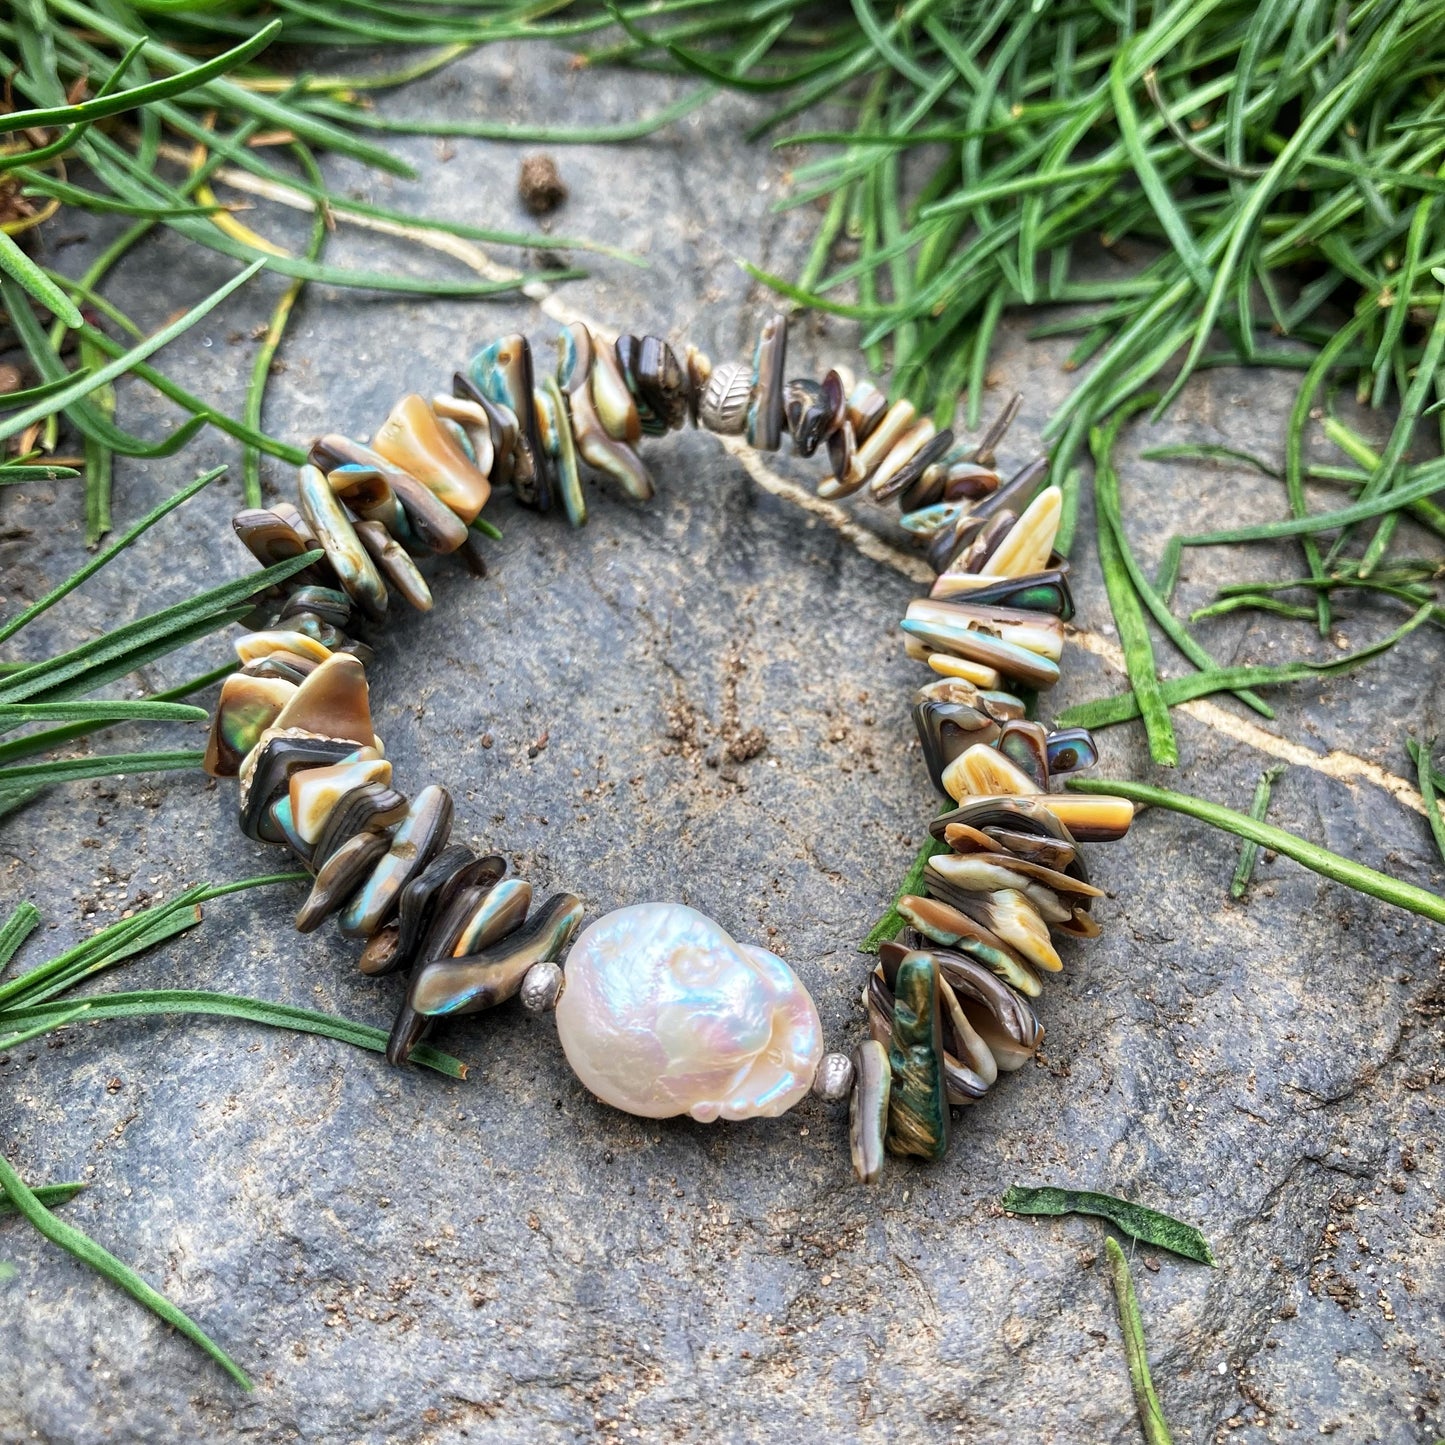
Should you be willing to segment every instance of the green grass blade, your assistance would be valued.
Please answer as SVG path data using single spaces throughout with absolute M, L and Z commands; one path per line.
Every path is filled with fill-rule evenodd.
M 151 701 L 97 700 L 44 703 L 0 703 L 0 730 L 19 724 L 48 721 L 69 720 L 107 723 L 127 721 L 207 722 L 210 716 L 205 709 L 178 703 Z
M 210 79 L 237 67 L 266 48 L 280 33 L 282 25 L 278 19 L 263 25 L 246 41 L 200 65 L 184 69 L 170 77 L 125 91 L 115 92 L 72 105 L 12 112 L 0 116 L 0 133 L 92 122 L 149 105 L 155 101 L 183 94 Z M 127 60 L 133 59 L 145 48 L 147 37 L 138 35 L 131 45 Z
M 1129 88 L 1129 79 L 1134 69 L 1133 56 L 1137 41 L 1121 48 L 1110 70 L 1109 85 L 1120 136 L 1140 184 L 1177 255 L 1199 291 L 1207 295 L 1211 282 L 1211 273 L 1181 212 L 1145 144 Z
M 1097 518 L 1097 542 L 1101 566 L 1130 681 L 1147 732 L 1151 756 L 1160 766 L 1177 766 L 1178 751 L 1167 704 L 1161 690 L 1152 646 L 1139 597 L 1132 583 L 1115 531 L 1102 507 Z M 1104 428 L 1091 431 L 1091 442 L 1096 464 L 1096 489 L 1099 477 L 1110 470 L 1113 445 L 1124 418 L 1120 413 Z
M 1163 682 L 1160 689 L 1169 708 L 1200 697 L 1244 687 L 1274 686 L 1344 672 L 1390 649 L 1411 632 L 1433 618 L 1434 604 L 1426 601 L 1407 622 L 1386 637 L 1352 653 L 1326 662 L 1299 661 L 1271 666 L 1243 666 L 1217 669 Z M 1141 704 L 1133 691 L 1067 708 L 1054 719 L 1057 726 L 1101 728 L 1141 716 Z
M 1095 493 L 1100 522 L 1111 530 L 1115 552 L 1127 575 L 1129 584 L 1156 622 L 1183 655 L 1200 670 L 1218 670 L 1214 659 L 1170 611 L 1167 604 L 1148 580 L 1130 548 L 1124 526 L 1118 476 L 1112 460 L 1112 445 L 1118 429 L 1132 412 L 1147 405 L 1152 398 L 1145 395 L 1121 410 L 1107 437 L 1108 453 L 1103 464 L 1096 463 Z M 1235 695 L 1266 719 L 1274 716 L 1273 710 L 1252 692 L 1242 690 Z M 1176 545 L 1172 538 L 1168 547 Z
M 1342 856 L 1276 826 L 1252 818 L 1205 799 L 1133 781 L 1070 778 L 1065 785 L 1072 791 L 1123 797 L 1137 804 L 1178 812 L 1243 837 L 1290 858 L 1326 878 L 1439 923 L 1445 923 L 1445 898 Z
M 205 754 L 197 750 L 119 754 L 53 761 L 0 768 L 0 793 L 23 787 L 109 776 L 127 776 L 148 772 L 199 769 Z
M 15 485 L 34 481 L 67 480 L 79 477 L 83 474 L 75 468 L 57 465 L 35 465 L 0 463 L 0 485 Z
M 1010 1213 L 1041 1216 L 1060 1216 L 1071 1212 L 1104 1218 L 1134 1239 L 1169 1251 L 1182 1257 L 1211 1266 L 1216 1262 L 1207 1240 L 1200 1230 L 1171 1216 L 1113 1195 L 1048 1186 L 1011 1186 L 1001 1200 L 1002 1208 Z
M 1184 546 L 1216 545 L 1310 535 L 1341 528 L 1400 509 L 1412 502 L 1431 497 L 1445 489 L 1445 462 L 1423 466 L 1414 480 L 1387 493 L 1332 512 L 1320 513 L 1239 528 L 1183 536 L 1181 540 Z
M 41 921 L 41 913 L 30 901 L 22 901 L 13 909 L 0 926 L 0 974 L 4 971 L 14 955 Z
M 1230 896 L 1237 901 L 1243 897 L 1251 881 L 1258 854 L 1258 843 L 1246 839 L 1241 846 L 1239 860 L 1230 885 Z M 1285 764 L 1277 764 L 1263 772 L 1257 784 L 1248 815 L 1257 821 L 1265 821 L 1274 784 L 1285 771 Z
M 128 1293 L 189 1339 L 221 1366 L 242 1389 L 249 1391 L 252 1387 L 248 1377 L 226 1352 L 182 1311 L 142 1279 L 139 1275 L 81 1231 L 57 1218 L 27 1186 L 7 1160 L 0 1155 L 0 1187 L 15 1207 L 43 1236 Z
M 256 117 L 268 125 L 291 132 L 303 140 L 407 179 L 415 178 L 413 168 L 382 149 L 358 141 L 344 130 L 219 76 L 188 89 L 189 98 L 199 104 L 209 104 Z M 135 44 L 144 34 L 77 0 L 45 0 L 51 9 L 123 47 Z M 179 75 L 192 68 L 184 54 L 154 42 L 148 48 L 149 59 Z
M 136 361 L 144 360 L 207 315 L 233 292 L 246 283 L 266 262 L 262 259 L 254 262 L 200 303 L 107 366 L 82 378 L 67 389 L 0 422 L 0 442 L 22 432 L 34 423 L 64 409 L 73 402 L 82 399 L 130 369 Z M 6 306 L 13 305 L 13 291 L 6 294 Z
M 97 572 L 163 517 L 222 475 L 226 467 L 218 466 L 202 474 L 158 505 L 136 523 L 112 544 L 98 553 L 62 583 L 12 619 L 0 626 L 0 642 L 7 640 Z
M 248 427 L 260 432 L 266 390 L 288 321 L 306 283 L 303 278 L 293 277 L 274 308 L 264 336 L 255 356 L 243 411 L 243 420 Z M 243 449 L 243 487 L 247 506 L 253 508 L 263 507 L 259 448 L 248 446 Z M 318 206 L 313 213 L 312 227 L 304 253 L 304 258 L 312 262 L 319 260 L 328 232 L 328 215 L 323 207 Z M 314 159 L 306 148 L 297 145 L 294 152 L 313 185 L 319 188 L 323 185 L 322 177 Z
M 1128 1369 L 1146 1445 L 1173 1445 L 1173 1438 L 1152 1382 L 1139 1307 L 1127 1261 L 1122 1249 L 1112 1235 L 1105 1239 L 1105 1249 L 1118 1308 Z
M 0 269 L 27 293 L 48 310 L 67 327 L 80 326 L 82 318 L 79 311 L 71 300 L 21 248 L 9 234 L 0 229 Z
M 80 1182 L 66 1182 L 52 1185 L 38 1186 L 31 1190 L 36 1199 L 46 1207 L 62 1205 L 90 1186 Z M 14 1204 L 7 1195 L 0 1199 L 0 1216 L 19 1213 Z
M 1368 576 L 1382 558 L 1408 487 L 1396 489 L 1396 478 L 1436 379 L 1445 350 L 1445 294 L 1442 294 L 1416 373 L 1401 403 L 1399 413 L 1377 470 L 1362 490 L 1359 506 L 1375 498 L 1394 499 L 1395 504 L 1367 548 L 1361 566 L 1362 576 Z M 1441 475 L 1441 486 L 1445 488 L 1445 474 Z
M 8 1033 L 0 1031 L 0 1053 L 9 1052 L 41 1036 L 78 1020 L 88 1012 L 88 1006 L 83 1002 L 71 1006 L 66 1012 L 49 1021 L 40 1021 Z M 0 1030 L 5 1026 L 0 1022 Z
M 87 998 L 88 1018 L 99 1020 L 142 1017 L 203 1015 L 229 1018 L 321 1036 L 384 1055 L 388 1031 L 316 1011 L 228 994 L 193 990 L 146 990 L 126 993 L 101 994 Z M 423 1045 L 410 1054 L 411 1061 L 455 1079 L 466 1079 L 467 1066 L 452 1056 Z M 9 1009 L 0 1018 L 3 1025 L 26 1025 L 61 1016 L 71 1005 L 60 1003 L 43 1003 Z
M 274 584 L 286 579 L 322 557 L 321 551 L 317 549 L 202 592 L 189 599 L 114 630 L 58 656 L 28 666 L 0 680 L 0 702 L 20 702 L 50 690 L 99 665 L 121 657 L 149 643 L 160 642 L 225 613 Z
M 1424 744 L 1415 746 L 1411 750 L 1416 761 L 1419 789 L 1425 806 L 1426 814 L 1437 849 L 1444 864 L 1445 862 L 1445 819 L 1442 815 L 1437 798 L 1436 773 L 1431 763 L 1431 758 L 1438 740 L 1433 738 Z

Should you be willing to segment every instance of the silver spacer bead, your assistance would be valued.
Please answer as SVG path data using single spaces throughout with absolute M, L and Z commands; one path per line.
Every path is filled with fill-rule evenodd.
M 848 1099 L 854 1082 L 855 1070 L 852 1060 L 845 1054 L 834 1052 L 825 1053 L 819 1064 L 813 1080 L 812 1091 L 819 1098 L 832 1103 Z
M 525 975 L 519 993 L 521 1005 L 529 1012 L 538 1014 L 554 1010 L 563 988 L 564 978 L 562 969 L 555 962 L 541 962 L 532 966 Z
M 725 434 L 739 434 L 744 431 L 752 387 L 751 370 L 736 362 L 720 364 L 712 372 L 704 388 L 699 405 L 699 420 L 709 430 Z

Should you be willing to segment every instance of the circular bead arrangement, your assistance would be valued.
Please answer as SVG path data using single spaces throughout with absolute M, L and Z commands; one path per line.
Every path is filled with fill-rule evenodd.
M 536 375 L 527 338 L 514 333 L 485 346 L 454 379 L 452 395 L 402 397 L 367 445 L 333 433 L 317 439 L 299 475 L 297 503 L 238 512 L 232 526 L 263 565 L 323 553 L 262 599 L 236 644 L 242 667 L 224 681 L 207 744 L 206 771 L 239 779 L 239 822 L 246 836 L 288 847 L 314 876 L 295 926 L 307 933 L 335 914 L 344 935 L 364 942 L 358 966 L 369 975 L 408 971 L 408 990 L 390 1035 L 387 1059 L 402 1065 L 437 1017 L 480 1012 L 518 996 L 530 1012 L 554 1011 L 568 1063 L 601 1100 L 643 1117 L 743 1118 L 781 1114 L 808 1094 L 849 1103 L 851 1155 L 859 1179 L 875 1180 L 887 1152 L 937 1158 L 948 1148 L 951 1106 L 969 1103 L 1035 1056 L 1044 1034 L 1030 1002 L 1061 963 L 1053 935 L 1096 936 L 1081 842 L 1117 839 L 1129 829 L 1133 805 L 1122 799 L 1050 793 L 1051 780 L 1095 761 L 1086 730 L 1050 731 L 1027 717 L 1026 697 L 1055 683 L 1071 604 L 1067 562 L 1053 551 L 1062 504 L 1041 457 L 1004 481 L 993 462 L 1018 398 L 974 447 L 839 366 L 819 380 L 786 377 L 786 318 L 775 314 L 763 325 L 752 362 L 719 364 L 650 335 L 605 341 L 577 322 L 561 330 L 555 375 Z M 539 512 L 559 506 L 575 527 L 585 523 L 584 465 L 644 502 L 655 487 L 636 446 L 688 421 L 775 451 L 786 428 L 800 456 L 825 448 L 830 470 L 818 495 L 896 500 L 937 575 L 928 597 L 912 601 L 902 622 L 906 650 L 935 674 L 916 694 L 912 711 L 932 783 L 958 805 L 929 824 L 942 849 L 925 864 L 922 893 L 897 900 L 904 928 L 882 947 L 863 994 L 871 1036 L 850 1054 L 824 1052 L 817 1008 L 789 965 L 681 904 L 647 903 L 612 911 L 577 935 L 585 905 L 564 891 L 533 907 L 532 890 L 499 856 L 448 843 L 454 806 L 446 789 L 431 783 L 409 799 L 399 791 L 372 722 L 365 669 L 372 651 L 345 629 L 384 620 L 391 590 L 425 611 L 433 597 L 415 559 L 452 551 L 482 574 L 480 515 L 496 485 Z

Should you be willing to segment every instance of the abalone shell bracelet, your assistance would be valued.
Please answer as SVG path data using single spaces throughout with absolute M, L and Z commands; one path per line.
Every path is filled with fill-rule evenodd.
M 236 644 L 242 667 L 224 681 L 208 740 L 206 770 L 239 780 L 239 823 L 246 836 L 288 847 L 315 877 L 295 924 L 307 933 L 336 913 L 342 933 L 363 942 L 359 966 L 368 975 L 409 971 L 409 988 L 390 1035 L 388 1060 L 402 1065 L 436 1018 L 478 1012 L 517 996 L 529 1011 L 553 1011 L 568 1062 L 592 1094 L 638 1116 L 741 1119 L 782 1114 L 809 1093 L 850 1102 L 850 1154 L 860 1180 L 877 1179 L 886 1152 L 937 1158 L 948 1148 L 951 1108 L 977 1098 L 1035 1055 L 1044 1034 L 1031 1005 L 1045 973 L 1062 968 L 1052 935 L 1096 936 L 1090 885 L 1078 843 L 1121 838 L 1133 817 L 1127 800 L 1050 793 L 1050 780 L 1095 760 L 1087 731 L 1050 731 L 1028 718 L 1025 698 L 1053 685 L 1072 607 L 1065 561 L 1053 552 L 1062 501 L 1041 458 L 1002 481 L 993 458 L 1016 402 L 974 448 L 839 366 L 819 381 L 786 378 L 786 318 L 765 322 L 751 363 L 720 364 L 651 336 L 604 341 L 576 322 L 560 332 L 555 376 L 536 372 L 527 338 L 513 333 L 481 349 L 447 395 L 402 397 L 368 446 L 333 434 L 312 443 L 296 503 L 238 512 L 233 528 L 263 565 L 321 553 L 261 601 Z M 509 485 L 521 504 L 585 522 L 584 465 L 645 501 L 654 485 L 636 446 L 688 421 L 775 451 L 786 427 L 800 456 L 825 448 L 830 470 L 818 494 L 895 499 L 938 574 L 928 597 L 911 602 L 902 623 L 907 653 L 932 669 L 911 710 L 934 785 L 958 805 L 929 824 L 944 847 L 926 862 L 920 894 L 898 899 L 899 937 L 883 943 L 864 990 L 870 1037 L 850 1053 L 825 1053 L 817 1008 L 788 964 L 680 903 L 644 903 L 608 913 L 580 932 L 582 899 L 560 892 L 534 908 L 530 884 L 509 876 L 505 859 L 449 842 L 453 800 L 435 783 L 404 797 L 372 726 L 365 667 L 372 652 L 345 629 L 383 621 L 391 589 L 423 611 L 433 599 L 415 558 L 453 551 L 482 573 L 480 515 L 495 486 Z

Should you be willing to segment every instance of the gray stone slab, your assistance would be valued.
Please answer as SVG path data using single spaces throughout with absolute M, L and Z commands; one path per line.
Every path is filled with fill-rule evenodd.
M 1091 850 L 1105 937 L 1073 947 L 1043 1001 L 1044 1057 L 957 1119 L 954 1151 L 937 1167 L 894 1164 L 871 1191 L 851 1182 L 841 1111 L 810 1100 L 784 1119 L 741 1126 L 640 1122 L 590 1100 L 569 1072 L 549 1026 L 509 1008 L 444 1029 L 439 1040 L 474 1066 L 461 1085 L 315 1039 L 211 1020 L 77 1026 L 0 1061 L 0 1139 L 28 1180 L 86 1179 L 66 1214 L 186 1307 L 257 1379 L 248 1397 L 151 1316 L 14 1221 L 0 1224 L 6 1322 L 0 1438 L 10 1440 L 568 1441 L 590 1439 L 1126 1442 L 1139 1438 L 1096 1221 L 1006 1218 L 997 1203 L 1009 1183 L 1057 1183 L 1122 1193 L 1196 1221 L 1215 1244 L 1217 1271 L 1132 1250 L 1159 1391 L 1179 1440 L 1427 1442 L 1441 1435 L 1440 934 L 1418 921 L 1267 855 L 1243 904 L 1227 898 L 1236 840 L 1172 815 L 1155 815 L 1119 846 Z M 921 669 L 904 659 L 894 623 L 916 585 L 755 483 L 709 438 L 688 434 L 652 447 L 660 496 L 641 509 L 593 487 L 594 523 L 580 534 L 502 503 L 490 578 L 438 564 L 434 615 L 398 617 L 377 642 L 376 716 L 404 789 L 442 780 L 457 794 L 457 837 L 509 853 L 540 889 L 575 889 L 595 912 L 648 897 L 682 898 L 790 959 L 815 994 L 832 1043 L 858 1037 L 866 963 L 854 946 L 894 890 L 935 806 L 907 715 Z M 727 98 L 646 145 L 558 151 L 571 196 L 557 226 L 641 251 L 647 271 L 601 259 L 564 299 L 605 322 L 694 338 L 717 359 L 745 353 L 769 302 L 732 260 L 796 267 L 812 218 L 775 212 L 789 158 L 738 140 L 745 103 Z M 1306 750 L 1276 789 L 1275 821 L 1428 888 L 1441 881 L 1423 819 L 1331 755 L 1408 771 L 1403 738 L 1441 723 L 1440 634 L 1421 631 L 1368 671 L 1276 693 L 1273 723 L 1222 700 L 1215 716 L 1178 715 L 1182 788 L 1244 808 L 1268 756 L 1249 722 Z M 54 789 L 3 827 L 0 895 L 35 899 L 48 923 L 23 957 L 33 962 L 144 900 L 277 867 L 277 855 L 238 837 L 229 785 L 167 775 Z M 379 301 L 315 288 L 299 306 L 265 422 L 279 436 L 373 429 L 402 390 L 438 390 L 478 342 L 507 329 L 551 330 L 536 305 Z M 1142 446 L 1181 439 L 1234 442 L 1278 459 L 1294 377 L 1215 372 L 1193 382 L 1166 423 L 1129 434 L 1121 459 L 1130 537 L 1152 568 L 1169 533 L 1280 515 L 1279 486 L 1252 474 L 1136 460 Z M 359 977 L 344 939 L 293 934 L 294 886 L 213 903 L 202 928 L 117 974 L 107 987 L 196 985 L 306 1005 L 386 1025 L 403 985 Z M 22 651 L 70 644 L 245 567 L 225 520 L 240 495 L 234 471 L 24 637 Z M 560 52 L 496 49 L 382 102 L 391 113 L 620 120 L 675 94 L 664 80 L 574 71 Z M 332 163 L 332 181 L 388 203 L 515 227 L 518 146 L 402 142 L 421 179 L 403 183 Z M 77 494 L 59 484 L 0 495 L 6 604 L 35 596 L 83 556 Z M 163 355 L 170 374 L 236 410 L 276 282 L 263 279 Z M 136 250 L 116 293 L 149 325 L 216 285 L 230 268 L 163 236 Z M 1068 385 L 1059 345 L 1008 326 L 991 385 L 1028 398 L 1004 460 L 1023 461 Z M 1236 613 L 1199 629 L 1221 660 L 1338 655 L 1303 627 Z M 179 458 L 120 466 L 116 514 L 130 519 L 200 467 L 238 458 L 228 439 L 208 434 Z M 1222 581 L 1293 572 L 1289 548 L 1189 552 L 1176 610 L 1203 605 Z M 1086 506 L 1075 559 L 1081 626 L 1112 637 Z M 1052 710 L 1124 684 L 1099 655 L 1072 646 Z M 417 251 L 341 228 L 330 258 L 420 268 Z M 1104 773 L 1162 780 L 1132 726 L 1104 734 Z M 812 317 L 795 327 L 795 356 L 851 359 L 852 329 Z M 222 656 L 220 638 L 146 671 L 147 686 L 171 685 Z M 175 411 L 127 381 L 123 419 L 162 435 Z M 1339 646 L 1383 635 L 1397 613 L 1342 606 Z M 758 726 L 768 746 L 735 770 L 715 767 L 731 738 Z M 295 242 L 303 222 L 250 217 Z M 120 728 L 105 747 L 168 735 Z M 801 480 L 813 470 L 779 455 L 776 473 Z

